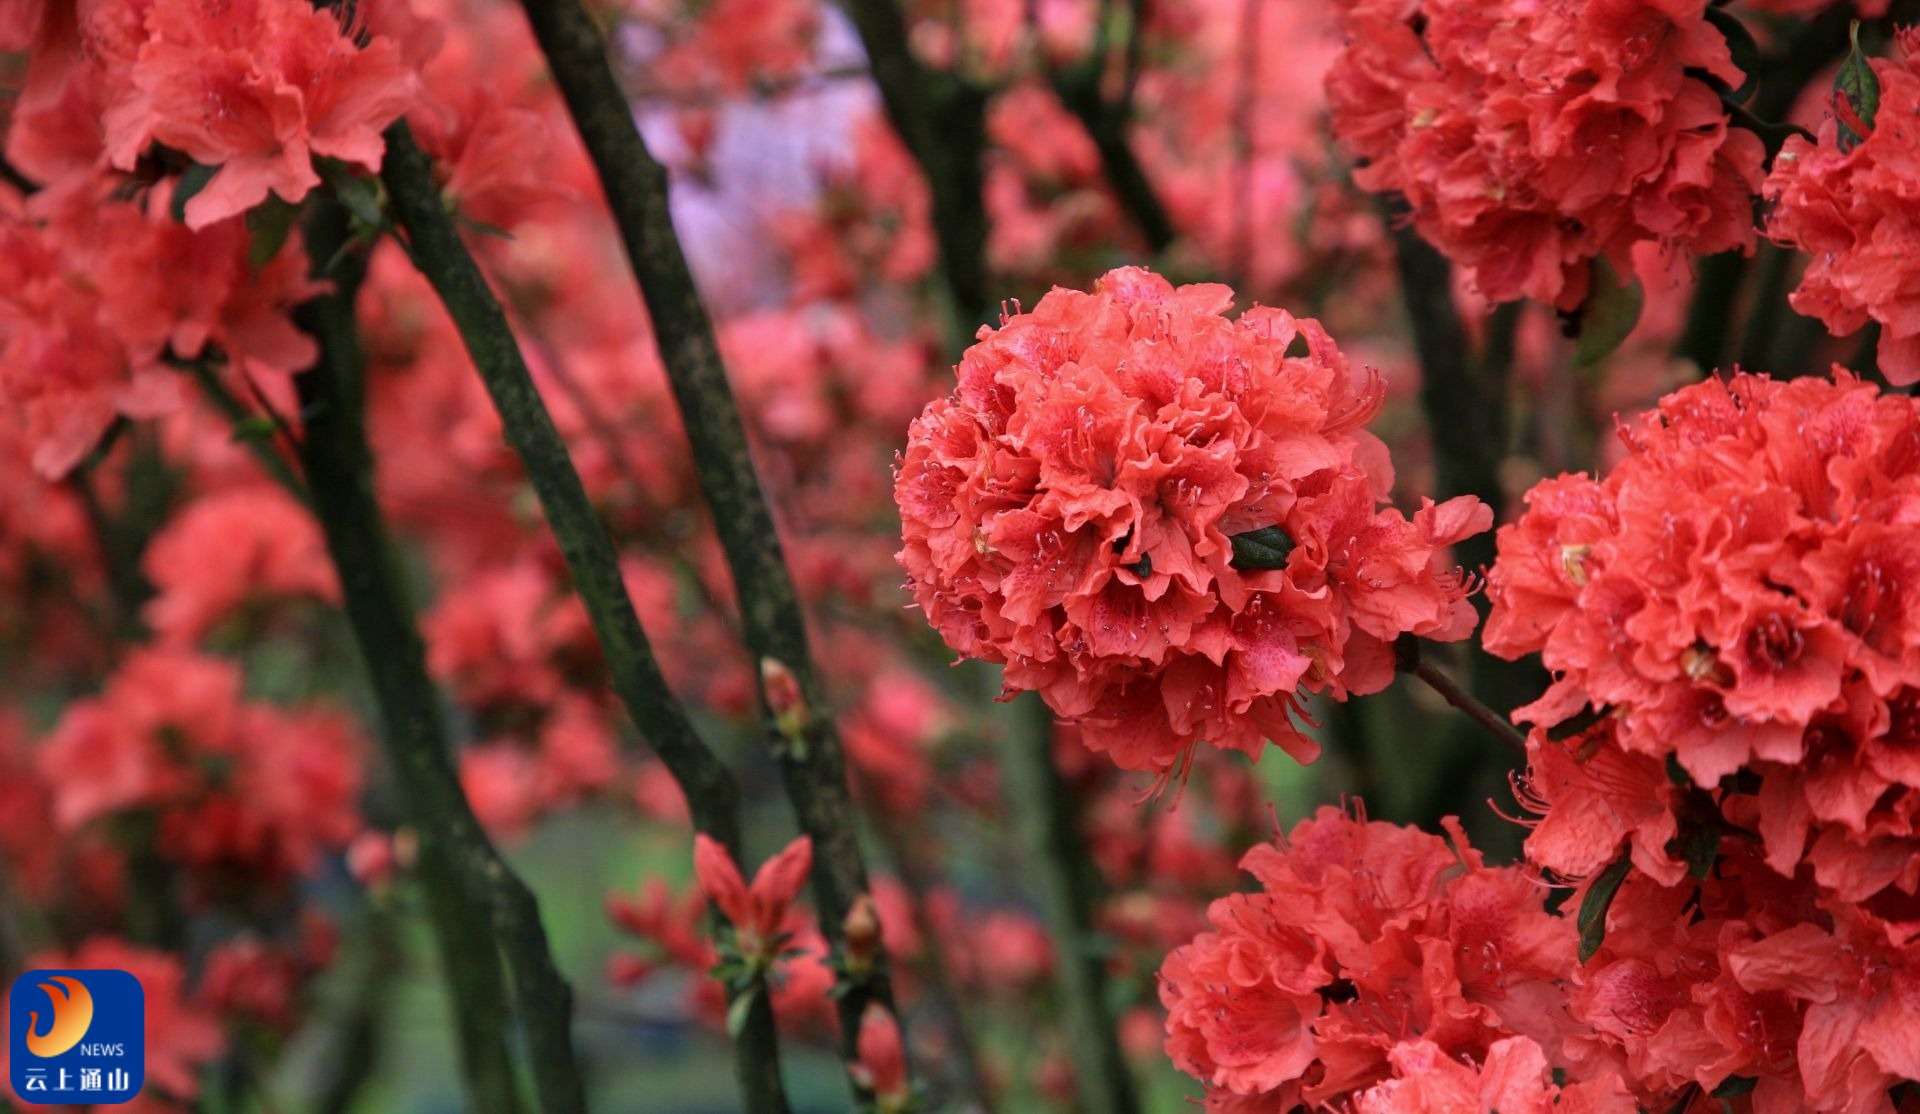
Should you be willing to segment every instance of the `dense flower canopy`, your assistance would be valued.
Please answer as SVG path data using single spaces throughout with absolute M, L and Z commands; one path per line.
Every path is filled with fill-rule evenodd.
M 1317 1109 L 1339 1108 L 1358 1097 L 1362 1110 L 1428 1110 L 1421 1092 L 1451 1086 L 1481 1089 L 1473 1064 L 1495 1075 L 1509 1058 L 1523 1062 L 1509 1069 L 1538 1104 L 1548 1095 L 1540 1070 L 1521 1078 L 1546 1047 L 1558 1061 L 1565 1024 L 1559 995 L 1573 963 L 1572 924 L 1543 910 L 1545 891 L 1520 868 L 1487 868 L 1454 825 L 1448 839 L 1323 808 L 1274 844 L 1254 847 L 1241 866 L 1261 882 L 1262 892 L 1222 897 L 1208 911 L 1212 928 L 1169 956 L 1160 973 L 1162 999 L 1168 1010 L 1168 1050 L 1178 1066 L 1208 1083 L 1208 1110 L 1288 1111 L 1303 1103 Z M 1420 1062 L 1437 1058 L 1461 1063 L 1466 1079 L 1404 1079 Z M 1614 1086 L 1597 1073 L 1592 1086 L 1602 1094 Z M 1632 1110 L 1631 1105 L 1595 1106 L 1595 1110 Z
M 1589 294 L 1588 262 L 1602 256 L 1626 274 L 1633 245 L 1648 241 L 1692 255 L 1751 248 L 1755 238 L 1750 205 L 1762 178 L 1763 145 L 1755 133 L 1731 128 L 1716 88 L 1744 85 L 1723 32 L 1706 18 L 1709 0 L 1573 0 L 1563 3 L 1489 4 L 1476 0 L 1344 0 L 1348 45 L 1327 79 L 1335 133 L 1362 164 L 1354 177 L 1365 188 L 1402 195 L 1418 232 L 1466 270 L 1481 293 L 1496 303 L 1526 296 L 1571 310 Z
M 906 538 L 899 557 L 926 618 L 959 654 L 1005 664 L 1008 688 L 1038 690 L 1057 714 L 1080 721 L 1084 740 L 1129 770 L 1175 770 L 1197 740 L 1256 754 L 1268 739 L 1306 760 L 1318 750 L 1293 724 L 1299 690 L 1344 695 L 1382 689 L 1393 674 L 1392 642 L 1406 632 L 1442 640 L 1463 639 L 1475 623 L 1464 578 L 1445 564 L 1445 548 L 1490 526 L 1490 511 L 1471 496 L 1423 506 L 1411 519 L 1381 505 L 1393 481 L 1386 451 L 1363 427 L 1380 404 L 1378 381 L 1358 379 L 1320 323 L 1259 306 L 1230 319 L 1231 292 L 1220 285 L 1174 286 L 1147 271 L 1130 268 L 1107 273 L 1091 293 L 1056 289 L 1032 308 L 983 331 L 958 368 L 958 387 L 915 421 L 895 482 Z M 1251 535 L 1286 553 L 1254 568 L 1235 554 Z
M 1920 158 L 1920 31 L 1909 28 L 1899 36 L 1895 57 L 1866 60 L 1877 79 L 1877 114 L 1871 123 L 1854 114 L 1848 121 L 1837 112 L 1822 123 L 1816 143 L 1797 135 L 1788 138 L 1764 186 L 1773 205 L 1767 227 L 1774 240 L 1807 253 L 1812 259 L 1791 298 L 1794 309 L 1822 320 L 1834 334 L 1851 334 L 1871 320 L 1879 324 L 1878 361 L 1891 382 L 1902 385 L 1920 381 L 1920 259 L 1912 248 L 1920 229 L 1916 208 L 1916 171 Z
M 1672 885 L 1686 866 L 1651 834 L 1664 824 L 1670 836 L 1684 794 L 1667 770 L 1715 795 L 1719 823 L 1759 832 L 1774 868 L 1790 876 L 1806 857 L 1822 886 L 1846 902 L 1866 900 L 1890 887 L 1911 896 L 1920 886 L 1911 816 L 1920 805 L 1920 769 L 1908 755 L 1920 692 L 1920 548 L 1911 524 L 1920 505 L 1920 405 L 1842 374 L 1834 380 L 1737 376 L 1685 388 L 1621 432 L 1630 452 L 1603 480 L 1564 475 L 1534 488 L 1526 515 L 1500 531 L 1485 645 L 1505 657 L 1537 651 L 1558 679 L 1546 695 L 1515 715 L 1550 728 L 1589 708 L 1608 717 L 1594 743 L 1606 755 L 1563 764 L 1550 743 L 1535 771 L 1535 789 L 1563 816 L 1595 792 L 1644 802 L 1649 814 L 1634 820 L 1615 802 L 1593 812 L 1621 818 L 1602 831 L 1549 822 L 1534 833 L 1536 858 L 1575 877 L 1586 874 L 1632 833 L 1636 865 Z

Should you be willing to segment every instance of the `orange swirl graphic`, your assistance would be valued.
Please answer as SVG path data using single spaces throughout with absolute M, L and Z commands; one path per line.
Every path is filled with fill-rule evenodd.
M 52 982 L 37 984 L 46 993 L 53 1007 L 53 1017 L 48 1032 L 43 1035 L 37 1032 L 39 1011 L 30 1012 L 30 1024 L 24 1040 L 28 1049 L 36 1057 L 49 1058 L 59 1056 L 78 1044 L 89 1029 L 94 1013 L 94 1004 L 90 993 L 80 981 L 68 976 L 50 976 Z

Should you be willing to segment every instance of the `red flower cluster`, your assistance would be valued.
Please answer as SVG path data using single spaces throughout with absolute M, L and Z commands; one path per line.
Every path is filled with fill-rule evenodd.
M 1358 1096 L 1355 1103 L 1356 1114 L 1459 1114 L 1466 1111 L 1495 1111 L 1501 1114 L 1633 1114 L 1637 1109 L 1617 1078 L 1561 1086 L 1554 1084 L 1548 1059 L 1537 1044 L 1522 1036 L 1494 1042 L 1481 1063 L 1451 1057 L 1439 1046 L 1427 1040 L 1395 1046 L 1389 1056 L 1395 1075 Z
M 417 92 L 417 80 L 391 39 L 374 35 L 362 44 L 339 23 L 334 11 L 298 0 L 153 0 L 121 6 L 116 16 L 93 12 L 79 28 L 83 38 L 111 44 L 96 72 L 75 79 L 98 81 L 107 157 L 116 168 L 129 171 L 156 141 L 217 171 L 184 207 L 188 226 L 197 229 L 252 208 L 272 194 L 295 203 L 321 183 L 314 161 L 325 156 L 377 172 L 385 147 L 380 131 L 404 112 Z
M 307 260 L 296 239 L 261 267 L 249 263 L 250 235 L 241 220 L 228 220 L 194 233 L 168 215 L 170 190 L 158 189 L 143 201 L 96 200 L 89 196 L 36 195 L 29 204 L 14 198 L 0 185 L 0 397 L 23 418 L 36 472 L 57 479 L 77 464 L 117 418 L 152 418 L 179 408 L 187 388 L 182 375 L 166 365 L 168 358 L 197 359 L 215 349 L 227 355 L 230 375 L 252 377 L 260 389 L 286 399 L 286 376 L 311 364 L 314 343 L 294 327 L 287 312 L 315 290 L 306 277 Z
M 100 696 L 71 704 L 38 754 L 39 769 L 51 789 L 53 820 L 67 834 L 106 818 L 144 813 L 156 819 L 153 849 L 166 860 L 198 873 L 195 880 L 211 884 L 235 875 L 265 886 L 316 870 L 323 853 L 343 848 L 359 828 L 360 739 L 344 716 L 318 712 L 294 713 L 242 699 L 240 670 L 230 662 L 179 651 L 142 650 L 129 655 Z
M 157 593 L 144 609 L 144 616 L 160 640 L 172 644 L 192 645 L 230 621 L 250 619 L 268 600 L 315 599 L 331 603 L 338 600 L 338 583 L 316 523 L 306 510 L 280 489 L 262 484 L 208 494 L 189 506 L 155 536 L 143 558 L 142 567 Z
M 1304 1103 L 1316 1109 L 1338 1108 L 1359 1096 L 1364 1111 L 1460 1110 L 1431 1097 L 1449 1087 L 1479 1092 L 1518 1087 L 1538 1107 L 1552 1094 L 1535 1061 L 1561 1059 L 1565 984 L 1574 956 L 1573 925 L 1543 910 L 1544 888 L 1518 868 L 1488 868 L 1450 822 L 1450 840 L 1324 808 L 1277 843 L 1254 847 L 1241 865 L 1262 883 L 1262 892 L 1223 897 L 1208 909 L 1213 928 L 1170 955 L 1161 970 L 1161 997 L 1169 1012 L 1167 1048 L 1177 1066 L 1208 1084 L 1208 1110 L 1282 1112 Z M 1591 1110 L 1631 1112 L 1632 1103 L 1608 1101 L 1618 1082 L 1597 1076 L 1587 1084 Z M 1418 1065 L 1436 1060 L 1463 1061 L 1458 1071 L 1427 1077 Z
M 1773 206 L 1767 227 L 1772 238 L 1812 257 L 1790 301 L 1795 309 L 1821 320 L 1835 336 L 1855 332 L 1871 319 L 1882 326 L 1878 347 L 1880 369 L 1895 385 L 1920 381 L 1920 252 L 1920 214 L 1913 203 L 1915 171 L 1920 162 L 1920 62 L 1920 29 L 1908 28 L 1897 38 L 1898 59 L 1869 59 L 1881 88 L 1875 123 L 1831 115 L 1821 124 L 1817 144 L 1797 135 L 1787 139 L 1763 188 Z
M 1489 526 L 1489 509 L 1471 497 L 1425 506 L 1410 519 L 1381 505 L 1392 471 L 1382 445 L 1362 429 L 1378 405 L 1377 383 L 1357 386 L 1345 359 L 1317 322 L 1262 307 L 1228 318 L 1232 292 L 1218 285 L 1173 286 L 1144 270 L 1125 268 L 1108 273 L 1090 294 L 1056 288 L 1034 308 L 983 330 L 958 367 L 959 387 L 916 419 L 895 479 L 906 544 L 898 556 L 926 618 L 959 654 L 1004 664 L 1008 688 L 1038 690 L 1057 714 L 1080 721 L 1086 742 L 1127 769 L 1172 772 L 1198 739 L 1256 754 L 1269 738 L 1304 760 L 1317 751 L 1291 721 L 1299 689 L 1334 695 L 1378 691 L 1392 678 L 1391 641 L 1408 632 L 1441 640 L 1465 638 L 1474 622 L 1463 577 L 1443 564 L 1444 548 Z M 1235 563 L 1248 537 L 1265 537 L 1268 561 Z
M 1532 490 L 1526 515 L 1500 531 L 1485 645 L 1505 657 L 1537 651 L 1558 680 L 1518 717 L 1551 728 L 1588 708 L 1609 715 L 1608 727 L 1571 753 L 1557 744 L 1541 746 L 1531 787 L 1552 809 L 1529 843 L 1536 862 L 1575 878 L 1599 868 L 1630 838 L 1636 867 L 1671 885 L 1687 871 L 1686 855 L 1666 843 L 1712 826 L 1759 833 L 1768 862 L 1785 876 L 1809 864 L 1823 891 L 1846 903 L 1920 890 L 1920 765 L 1912 746 L 1920 725 L 1920 534 L 1920 404 L 1847 377 L 1782 381 L 1744 374 L 1683 389 L 1622 432 L 1629 454 L 1602 480 L 1563 475 Z
M 1495 302 L 1527 297 L 1572 309 L 1588 294 L 1588 261 L 1604 255 L 1620 273 L 1629 273 L 1632 245 L 1649 240 L 1699 255 L 1752 246 L 1751 200 L 1762 179 L 1763 144 L 1752 132 L 1731 129 L 1712 80 L 1734 87 L 1744 82 L 1722 33 L 1706 20 L 1707 0 L 1569 0 L 1563 3 L 1487 3 L 1482 0 L 1343 0 L 1349 45 L 1327 78 L 1335 133 L 1364 165 L 1354 176 L 1364 188 L 1404 195 L 1419 234 L 1471 273 L 1478 290 Z
M 1891 1111 L 1887 1090 L 1903 1080 L 1920 1078 L 1920 1060 L 1913 1034 L 1920 1023 L 1920 950 L 1911 924 L 1893 925 L 1853 906 L 1828 914 L 1815 907 L 1816 888 L 1804 878 L 1789 882 L 1766 866 L 1752 845 L 1728 840 L 1712 870 L 1671 887 L 1645 874 L 1629 874 L 1607 907 L 1604 940 L 1573 973 L 1566 1005 L 1581 1028 L 1565 1040 L 1566 1068 L 1573 1079 L 1614 1071 L 1628 1080 L 1643 1109 L 1669 1109 L 1688 1094 L 1746 1095 L 1754 1114 Z M 1584 904 L 1594 881 L 1568 899 L 1568 910 Z

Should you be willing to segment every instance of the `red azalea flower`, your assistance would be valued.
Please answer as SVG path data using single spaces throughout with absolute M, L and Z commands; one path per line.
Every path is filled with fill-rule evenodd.
M 1342 0 L 1348 45 L 1326 80 L 1335 133 L 1363 164 L 1354 177 L 1364 187 L 1403 196 L 1420 235 L 1466 269 L 1482 294 L 1498 303 L 1526 296 L 1572 309 L 1588 295 L 1588 262 L 1604 255 L 1620 273 L 1630 273 L 1632 246 L 1650 241 L 1699 255 L 1753 247 L 1751 200 L 1762 178 L 1763 145 L 1752 132 L 1733 128 L 1708 77 L 1737 88 L 1744 80 L 1720 31 L 1705 18 L 1708 0 L 1580 0 L 1550 4 L 1464 0 Z
M 1771 238 L 1812 257 L 1790 301 L 1796 310 L 1820 319 L 1835 336 L 1856 332 L 1870 319 L 1881 324 L 1877 363 L 1890 381 L 1899 386 L 1920 380 L 1920 257 L 1912 247 L 1920 236 L 1920 218 L 1913 209 L 1911 184 L 1920 162 L 1920 131 L 1911 123 L 1920 112 L 1920 34 L 1910 27 L 1898 35 L 1897 57 L 1868 59 L 1881 88 L 1876 124 L 1867 125 L 1856 117 L 1847 129 L 1858 139 L 1843 150 L 1841 106 L 1821 124 L 1816 143 L 1797 135 L 1787 138 L 1764 185 L 1765 196 L 1773 203 L 1766 229 Z
M 1448 1055 L 1483 1062 L 1502 1038 L 1525 1036 L 1557 1057 L 1564 1031 L 1560 986 L 1573 959 L 1572 925 L 1543 911 L 1544 889 L 1518 869 L 1488 869 L 1451 822 L 1449 840 L 1323 808 L 1279 843 L 1254 847 L 1241 865 L 1262 882 L 1263 892 L 1220 898 L 1207 913 L 1213 927 L 1168 956 L 1160 972 L 1162 1002 L 1168 1010 L 1167 1049 L 1177 1066 L 1208 1084 L 1209 1109 L 1234 1109 L 1235 1100 L 1260 1099 L 1256 1109 L 1286 1110 L 1300 1103 L 1333 1108 L 1392 1077 L 1395 1051 L 1409 1041 L 1427 1040 Z
M 760 866 L 750 887 L 724 847 L 702 833 L 695 836 L 695 870 L 701 891 L 734 928 L 739 952 L 750 958 L 771 959 L 781 937 L 790 907 L 804 884 L 812 862 L 812 838 L 801 836 Z
M 1078 720 L 1084 740 L 1126 768 L 1172 774 L 1198 739 L 1256 754 L 1269 738 L 1304 760 L 1318 750 L 1292 723 L 1299 690 L 1344 695 L 1384 688 L 1392 676 L 1391 641 L 1407 632 L 1438 639 L 1465 638 L 1474 622 L 1462 577 L 1443 563 L 1446 547 L 1487 527 L 1490 512 L 1472 497 L 1426 506 L 1410 520 L 1380 502 L 1390 482 L 1380 445 L 1361 429 L 1379 403 L 1374 385 L 1358 386 L 1340 352 L 1317 323 L 1259 307 L 1228 319 L 1231 292 L 1220 286 L 1175 287 L 1147 272 L 1129 267 L 1107 274 L 1091 294 L 1055 289 L 1034 308 L 984 330 L 959 365 L 957 390 L 916 419 L 895 479 L 906 544 L 899 555 L 919 607 L 955 651 L 1005 665 L 1008 689 L 1036 689 L 1058 715 Z M 1263 568 L 1238 563 L 1235 538 L 1265 530 L 1278 550 Z
M 1547 810 L 1528 843 L 1534 861 L 1575 879 L 1596 871 L 1630 840 L 1636 866 L 1671 885 L 1685 869 L 1666 841 L 1699 830 L 1701 806 L 1761 835 L 1769 862 L 1786 875 L 1808 862 L 1831 893 L 1859 902 L 1890 886 L 1911 895 L 1920 884 L 1914 817 L 1920 810 L 1920 764 L 1907 757 L 1920 717 L 1920 546 L 1910 526 L 1920 505 L 1920 406 L 1841 374 L 1831 381 L 1739 375 L 1682 389 L 1622 432 L 1629 453 L 1603 480 L 1564 476 L 1537 486 L 1524 515 L 1499 533 L 1499 558 L 1489 575 L 1488 649 L 1507 658 L 1537 651 L 1557 679 L 1544 697 L 1515 715 L 1549 728 L 1590 707 L 1607 721 L 1563 745 L 1535 736 L 1529 790 Z

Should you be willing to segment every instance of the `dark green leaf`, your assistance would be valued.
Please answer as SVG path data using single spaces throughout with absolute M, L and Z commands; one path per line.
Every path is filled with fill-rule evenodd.
M 1152 576 L 1153 566 L 1150 554 L 1142 554 L 1141 558 L 1130 568 L 1134 575 L 1143 581 Z
M 1692 779 L 1686 770 L 1682 767 L 1673 753 L 1666 755 L 1665 764 L 1666 772 L 1669 779 L 1674 785 L 1684 788 L 1692 786 Z
M 737 1038 L 745 1027 L 756 997 L 761 992 L 757 983 L 737 994 L 729 1006 L 726 1018 L 726 1029 L 730 1037 Z
M 1579 935 L 1579 961 L 1585 963 L 1596 952 L 1604 940 L 1607 913 L 1615 895 L 1631 869 L 1631 855 L 1625 854 L 1594 879 L 1583 900 L 1576 919 Z
M 458 222 L 463 226 L 473 231 L 481 234 L 511 241 L 515 238 L 512 233 L 500 226 L 461 215 Z
M 1744 1077 L 1735 1075 L 1727 1078 L 1710 1093 L 1715 1097 L 1724 1098 L 1736 1097 L 1750 1093 L 1757 1087 L 1758 1077 Z
M 1721 840 L 1721 831 L 1717 822 L 1709 819 L 1685 829 L 1672 843 L 1671 849 L 1679 854 L 1688 866 L 1689 874 L 1697 879 L 1703 880 L 1708 877 L 1717 858 Z
M 377 179 L 356 174 L 344 164 L 336 160 L 320 160 L 317 168 L 337 199 L 356 221 L 365 226 L 377 228 L 383 225 L 384 217 L 380 187 Z
M 254 415 L 235 422 L 233 429 L 233 441 L 238 442 L 257 441 L 271 439 L 277 428 L 273 419 L 265 415 Z
M 179 177 L 170 200 L 170 210 L 174 220 L 184 222 L 186 206 L 190 200 L 204 189 L 220 168 L 195 163 L 187 168 Z
M 1574 367 L 1580 370 L 1590 369 L 1600 364 L 1624 342 L 1637 324 L 1644 303 L 1644 293 L 1636 278 L 1622 279 L 1604 257 L 1597 257 L 1592 261 L 1590 289 L 1582 310 L 1579 336 L 1575 346 Z
M 287 202 L 275 195 L 270 195 L 266 201 L 247 212 L 245 219 L 250 238 L 248 257 L 250 266 L 256 270 L 262 268 L 278 254 L 293 228 L 299 207 Z
M 1838 129 L 1837 141 L 1841 153 L 1849 152 L 1872 132 L 1880 103 L 1880 86 L 1878 78 L 1859 44 L 1859 21 L 1855 20 L 1850 27 L 1850 51 L 1836 76 L 1833 88 Z
M 1279 526 L 1269 526 L 1232 536 L 1233 557 L 1231 563 L 1236 568 L 1247 571 L 1283 569 L 1296 543 Z
M 1761 58 L 1757 43 L 1743 22 L 1722 8 L 1710 7 L 1705 14 L 1706 20 L 1722 33 L 1726 40 L 1734 65 L 1742 72 L 1743 80 L 1741 85 L 1722 94 L 1734 103 L 1743 104 L 1750 100 L 1757 88 L 1756 76 L 1759 70 Z

